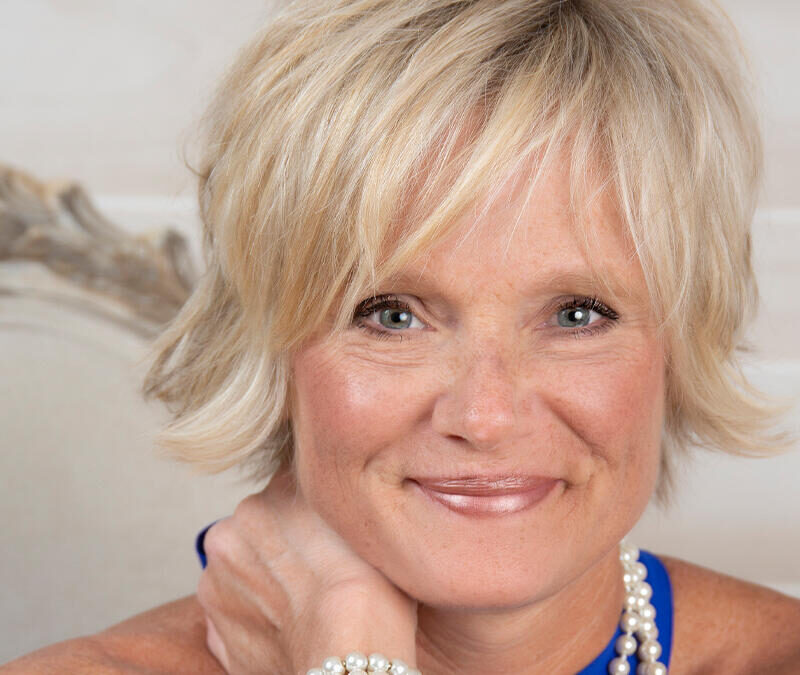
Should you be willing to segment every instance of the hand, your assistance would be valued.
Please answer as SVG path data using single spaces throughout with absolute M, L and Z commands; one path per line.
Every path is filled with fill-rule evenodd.
M 232 516 L 216 523 L 205 536 L 207 564 L 198 585 L 198 598 L 206 613 L 208 647 L 230 675 L 248 675 L 258 673 L 300 673 L 321 666 L 323 659 L 334 654 L 343 658 L 348 651 L 378 652 L 413 664 L 415 660 L 416 603 L 396 587 L 381 573 L 362 559 L 312 510 L 296 488 L 290 472 L 285 469 L 276 474 L 266 489 L 243 500 Z

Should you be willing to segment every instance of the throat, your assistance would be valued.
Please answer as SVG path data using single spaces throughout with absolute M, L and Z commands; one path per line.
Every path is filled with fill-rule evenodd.
M 581 576 L 554 594 L 508 610 L 466 610 L 420 605 L 418 612 L 417 655 L 418 668 L 426 675 L 444 675 L 457 672 L 463 675 L 483 675 L 487 673 L 504 672 L 531 675 L 556 672 L 578 672 L 591 662 L 604 649 L 615 632 L 620 619 L 624 596 L 618 552 L 616 548 Z

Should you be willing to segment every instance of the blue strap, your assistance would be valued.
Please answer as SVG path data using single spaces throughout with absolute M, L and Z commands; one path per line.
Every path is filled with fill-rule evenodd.
M 207 559 L 204 547 L 204 541 L 206 534 L 211 527 L 218 521 L 214 521 L 199 532 L 195 540 L 195 549 L 201 564 L 202 568 L 205 568 L 207 564 Z
M 645 565 L 648 571 L 647 580 L 653 590 L 652 602 L 656 610 L 655 621 L 659 631 L 658 639 L 663 651 L 659 660 L 669 667 L 671 653 L 673 629 L 673 600 L 671 583 L 666 569 L 658 557 L 644 550 L 640 550 L 639 561 Z M 618 623 L 614 634 L 602 652 L 588 665 L 576 675 L 606 675 L 611 660 L 617 656 L 615 644 L 617 640 L 623 633 Z M 214 521 L 200 532 L 196 538 L 195 546 L 202 568 L 206 567 L 207 562 L 204 546 L 205 534 L 218 521 Z M 630 672 L 635 673 L 639 662 L 636 654 L 627 657 L 631 667 Z

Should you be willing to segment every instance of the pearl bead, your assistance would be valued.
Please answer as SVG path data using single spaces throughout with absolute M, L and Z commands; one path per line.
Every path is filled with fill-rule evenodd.
M 388 658 L 379 653 L 374 653 L 369 656 L 368 663 L 368 672 L 387 672 L 390 666 L 390 662 Z
M 337 657 L 328 657 L 323 662 L 322 669 L 325 674 L 335 674 L 340 675 L 346 672 L 341 660 Z
M 646 619 L 641 619 L 638 627 L 636 631 L 637 636 L 641 639 L 645 639 L 651 638 L 657 633 L 657 629 L 656 625 L 652 620 Z
M 404 662 L 400 660 L 393 660 L 389 672 L 393 675 L 409 675 L 409 666 Z
M 669 675 L 666 666 L 658 661 L 654 663 L 640 663 L 637 668 L 636 675 Z
M 655 662 L 660 656 L 662 651 L 659 642 L 652 640 L 647 640 L 639 647 L 638 654 L 640 660 L 648 662 Z
M 637 648 L 637 641 L 632 635 L 622 635 L 616 640 L 615 648 L 618 654 L 623 655 L 630 655 L 636 652 Z
M 649 601 L 652 596 L 652 588 L 649 583 L 645 582 L 641 582 L 633 593 L 639 598 L 644 598 Z
M 637 611 L 642 619 L 650 620 L 654 621 L 656 616 L 656 610 L 653 605 L 649 603 L 644 607 Z
M 613 659 L 609 665 L 608 669 L 609 675 L 627 675 L 630 671 L 630 666 L 627 660 L 623 657 L 618 657 Z
M 319 668 L 313 668 L 309 670 L 308 670 L 306 674 L 307 675 L 325 675 L 323 670 Z
M 657 640 L 659 633 L 655 620 L 656 610 L 650 601 L 653 594 L 652 586 L 644 581 L 648 573 L 647 567 L 638 560 L 640 551 L 622 541 L 620 545 L 620 560 L 622 564 L 623 579 L 626 589 L 620 626 L 625 633 L 616 640 L 615 647 L 618 657 L 612 660 L 608 667 L 608 673 L 629 673 L 630 669 L 626 657 L 637 652 L 640 662 L 636 670 L 636 675 L 669 675 L 666 666 L 656 660 L 661 656 L 662 649 Z
M 367 675 L 366 671 L 362 669 L 356 669 L 352 670 L 348 670 L 349 675 Z
M 624 562 L 632 562 L 638 560 L 639 556 L 639 550 L 637 547 L 627 543 L 622 543 L 620 549 L 620 559 Z
M 366 656 L 359 652 L 350 652 L 345 659 L 345 664 L 347 671 L 364 670 L 368 667 L 368 660 Z
M 418 670 L 413 668 L 409 668 L 407 675 L 421 675 L 421 672 Z
M 625 611 L 622 615 L 620 623 L 621 628 L 624 632 L 629 633 L 635 632 L 639 625 L 639 616 L 633 612 Z

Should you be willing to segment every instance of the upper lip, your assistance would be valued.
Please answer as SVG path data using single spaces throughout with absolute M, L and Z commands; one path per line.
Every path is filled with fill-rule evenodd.
M 499 496 L 528 491 L 542 487 L 559 479 L 553 477 L 533 475 L 497 475 L 495 476 L 470 476 L 426 478 L 418 478 L 412 479 L 427 490 L 448 494 L 483 496 Z

